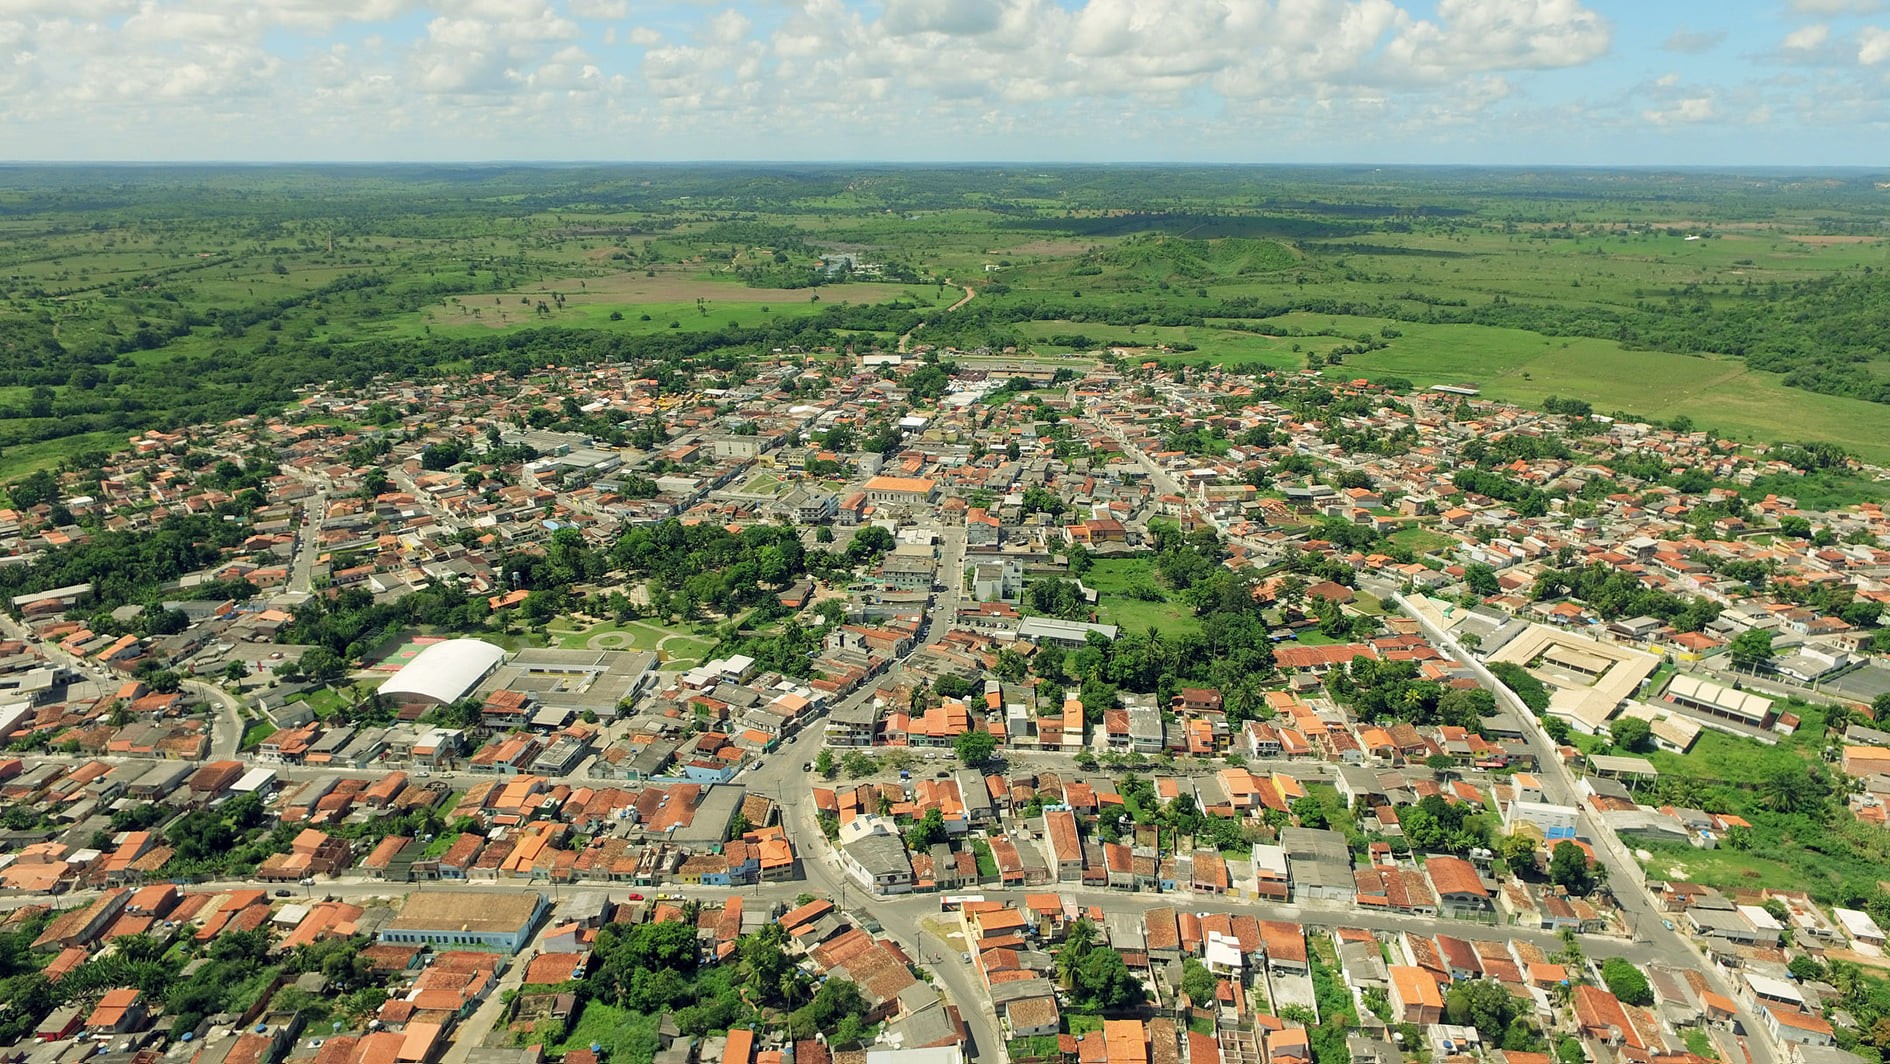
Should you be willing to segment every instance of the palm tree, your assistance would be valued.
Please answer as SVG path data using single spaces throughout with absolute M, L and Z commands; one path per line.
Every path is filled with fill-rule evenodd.
M 1071 985 L 1075 969 L 1082 960 L 1096 946 L 1097 934 L 1095 926 L 1085 919 L 1078 919 L 1070 927 L 1063 947 L 1056 956 L 1059 978 L 1065 986 Z
M 809 997 L 809 982 L 807 976 L 797 968 L 791 968 L 781 974 L 779 980 L 779 996 L 784 1008 L 791 1010 L 806 1002 Z

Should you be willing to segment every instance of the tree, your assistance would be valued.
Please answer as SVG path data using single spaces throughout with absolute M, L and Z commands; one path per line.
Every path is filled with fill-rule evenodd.
M 815 759 L 814 764 L 815 771 L 825 778 L 831 779 L 834 775 L 836 770 L 836 760 L 831 750 L 823 748 Z
M 1181 983 L 1181 989 L 1198 1008 L 1215 999 L 1219 980 L 1208 968 L 1197 959 L 1190 957 L 1184 960 Z
M 955 751 L 960 760 L 968 767 L 978 768 L 986 764 L 991 758 L 996 748 L 996 737 L 987 731 L 975 728 L 957 736 L 954 742 Z
M 1495 850 L 1512 873 L 1525 870 L 1531 872 L 1535 871 L 1535 857 L 1537 850 L 1535 840 L 1526 834 L 1511 834 L 1503 836 L 1497 840 Z
M 1575 895 L 1585 895 L 1593 889 L 1594 882 L 1587 853 L 1580 845 L 1570 841 L 1562 841 L 1555 846 L 1551 853 L 1549 872 L 1550 881 Z
M 313 646 L 304 652 L 298 661 L 297 666 L 302 674 L 318 683 L 329 684 L 344 677 L 347 672 L 346 662 L 334 651 L 324 646 Z
M 1496 1042 L 1501 1040 L 1506 1029 L 1517 1014 L 1516 1000 L 1501 983 L 1487 978 L 1455 982 L 1445 997 L 1446 1017 L 1450 1023 L 1474 1027 L 1487 1041 Z
M 1600 969 L 1603 982 L 1614 995 L 1627 1005 L 1645 1006 L 1653 1004 L 1653 996 L 1647 976 L 1631 963 L 1622 958 L 1614 957 L 1603 962 Z
M 895 545 L 892 533 L 877 525 L 868 525 L 857 530 L 849 542 L 846 552 L 850 560 L 857 564 L 863 563 L 891 551 Z
M 1631 752 L 1646 752 L 1651 746 L 1652 735 L 1650 723 L 1640 718 L 1623 716 L 1615 719 L 1608 724 L 1611 739 L 1616 746 Z
M 931 846 L 947 841 L 947 834 L 941 810 L 935 807 L 926 811 L 924 815 L 907 830 L 905 838 L 908 849 L 916 853 L 929 850 Z
M 1829 780 L 1815 763 L 1804 768 L 1781 768 L 1769 775 L 1760 785 L 1760 802 L 1773 812 L 1788 814 L 1812 811 L 1827 798 L 1829 793 Z
M 1007 683 L 1020 683 L 1024 679 L 1027 666 L 1025 659 L 1013 649 L 1006 648 L 998 652 L 994 671 L 1001 680 Z
M 1760 629 L 1751 629 L 1736 636 L 1730 644 L 1729 653 L 1735 666 L 1751 670 L 1756 670 L 1769 664 L 1773 657 L 1772 632 Z
M 1324 807 L 1317 799 L 1310 795 L 1305 795 L 1295 800 L 1291 806 L 1291 813 L 1301 827 L 1312 829 L 1322 829 L 1329 826 L 1329 821 Z
M 1499 594 L 1501 590 L 1495 571 L 1491 566 L 1483 563 L 1473 563 L 1466 567 L 1464 579 L 1466 587 L 1479 596 L 1489 596 Z
M 1079 1008 L 1095 1012 L 1115 1012 L 1141 1005 L 1146 998 L 1142 983 L 1129 971 L 1122 955 L 1116 950 L 1092 946 L 1076 963 L 1072 970 L 1072 997 Z

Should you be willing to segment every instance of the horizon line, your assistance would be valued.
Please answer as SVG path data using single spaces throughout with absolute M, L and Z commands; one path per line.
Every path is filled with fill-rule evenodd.
M 715 159 L 612 160 L 598 159 L 492 159 L 476 160 L 309 159 L 305 160 L 183 159 L 164 160 L 0 159 L 0 168 L 98 167 L 155 169 L 197 167 L 265 168 L 270 167 L 515 167 L 560 168 L 707 167 L 870 167 L 916 169 L 977 169 L 1031 167 L 1054 169 L 1093 168 L 1150 169 L 1210 168 L 1215 169 L 1477 170 L 1492 171 L 1517 170 L 1622 171 L 1717 173 L 1784 172 L 1890 172 L 1890 164 L 1824 163 L 1637 163 L 1397 162 L 1375 161 L 1339 162 L 1240 162 L 1197 160 L 1071 160 L 985 159 L 956 161 L 847 158 L 817 159 Z

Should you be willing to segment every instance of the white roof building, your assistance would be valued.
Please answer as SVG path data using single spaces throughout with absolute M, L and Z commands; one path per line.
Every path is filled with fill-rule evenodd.
M 378 693 L 398 701 L 450 704 L 464 697 L 505 660 L 506 652 L 501 648 L 477 639 L 453 639 L 430 645 L 420 652 L 397 673 L 382 684 Z
M 1848 936 L 1854 940 L 1875 945 L 1883 945 L 1886 940 L 1885 934 L 1870 915 L 1862 911 L 1845 908 L 1834 908 L 1832 914 Z

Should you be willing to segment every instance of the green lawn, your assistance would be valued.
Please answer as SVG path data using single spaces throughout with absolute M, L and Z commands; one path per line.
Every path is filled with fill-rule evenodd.
M 266 720 L 251 721 L 245 728 L 240 744 L 241 750 L 253 750 L 278 730 L 274 724 Z
M 1789 741 L 1770 748 L 1752 739 L 1738 739 L 1721 731 L 1701 731 L 1691 750 L 1683 754 L 1670 754 L 1665 750 L 1656 750 L 1646 756 L 1663 775 L 1728 782 L 1735 785 L 1762 782 L 1787 769 L 1803 769 L 1807 760 L 1806 752 Z M 1799 735 L 1823 733 L 1821 717 L 1815 725 L 1807 719 L 1807 728 L 1799 728 Z
M 1459 543 L 1456 539 L 1428 529 L 1416 526 L 1410 526 L 1388 536 L 1390 541 L 1411 550 L 1415 554 L 1424 554 L 1453 548 Z
M 1126 632 L 1143 632 L 1152 626 L 1165 636 L 1199 630 L 1193 608 L 1169 591 L 1167 601 L 1148 601 L 1125 594 L 1126 589 L 1133 587 L 1161 587 L 1151 557 L 1138 557 L 1098 559 L 1081 581 L 1098 592 L 1098 616 L 1101 623 L 1115 624 Z
M 1327 636 L 1316 628 L 1308 628 L 1298 631 L 1293 641 L 1304 646 L 1324 646 L 1337 645 L 1350 641 L 1337 639 Z
M 317 717 L 325 719 L 331 717 L 340 712 L 343 704 L 343 697 L 338 691 L 327 687 L 315 689 L 305 693 L 302 697 Z
M 0 481 L 15 479 L 42 468 L 54 468 L 64 459 L 81 452 L 91 450 L 115 451 L 124 447 L 128 432 L 95 432 L 9 447 L 0 456 Z
M 573 1049 L 586 1049 L 593 1045 L 602 1046 L 604 1059 L 625 1064 L 649 1064 L 658 1048 L 657 1031 L 661 1016 L 654 1012 L 643 1013 L 593 1000 L 585 1004 L 577 1022 L 563 1042 L 548 1049 L 559 1057 Z
M 671 663 L 679 661 L 698 661 L 715 646 L 713 637 L 701 637 L 688 628 L 666 626 L 647 621 L 607 622 L 580 628 L 560 619 L 547 627 L 547 635 L 562 649 L 610 649 L 664 651 Z
M 1787 861 L 1724 848 L 1704 850 L 1681 844 L 1646 845 L 1630 839 L 1630 848 L 1646 850 L 1653 858 L 1645 862 L 1650 878 L 1663 879 L 1672 876 L 1677 868 L 1682 874 L 1677 879 L 1719 886 L 1729 890 L 1758 890 L 1768 888 L 1818 891 L 1809 880 L 1825 878 L 1824 874 L 1799 860 Z M 1805 860 L 1818 864 L 1807 854 Z
M 437 859 L 445 853 L 460 836 L 459 832 L 446 832 L 440 834 L 426 846 L 422 853 L 422 859 Z

